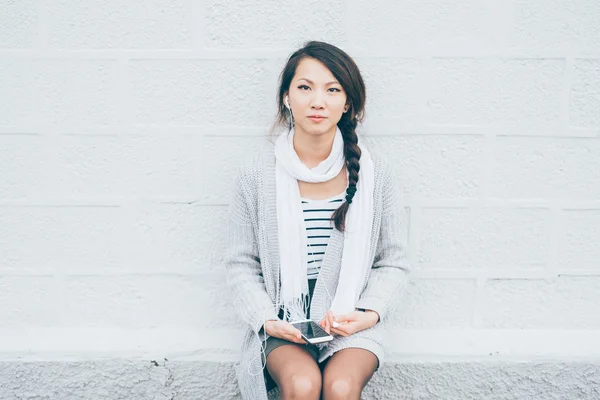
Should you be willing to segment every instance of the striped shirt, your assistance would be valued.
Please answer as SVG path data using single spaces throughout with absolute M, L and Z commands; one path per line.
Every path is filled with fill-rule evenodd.
M 307 273 L 308 279 L 317 279 L 321 265 L 329 239 L 334 228 L 334 224 L 331 218 L 334 211 L 343 203 L 346 192 L 345 191 L 340 194 L 329 199 L 315 200 L 302 198 L 303 214 L 307 237 L 307 248 L 308 252 L 307 261 Z

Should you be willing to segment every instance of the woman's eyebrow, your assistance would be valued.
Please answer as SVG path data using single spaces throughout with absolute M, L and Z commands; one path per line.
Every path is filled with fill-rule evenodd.
M 315 83 L 310 80 L 306 78 L 300 78 L 297 80 L 304 80 L 311 84 L 312 84 Z M 328 82 L 324 85 L 335 84 L 339 84 L 339 82 L 335 81 L 330 81 L 332 82 Z

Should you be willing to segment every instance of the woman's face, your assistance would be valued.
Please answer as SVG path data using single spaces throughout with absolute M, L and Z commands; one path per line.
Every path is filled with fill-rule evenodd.
M 294 130 L 300 134 L 319 135 L 330 133 L 335 133 L 337 124 L 343 114 L 346 102 L 346 93 L 328 68 L 321 62 L 312 58 L 305 58 L 298 65 L 294 76 L 290 84 L 289 93 L 289 101 L 294 119 Z M 310 119 L 313 115 L 321 116 L 324 118 Z

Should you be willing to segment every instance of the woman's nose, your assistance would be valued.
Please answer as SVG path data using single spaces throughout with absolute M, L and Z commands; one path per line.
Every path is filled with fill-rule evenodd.
M 312 107 L 318 108 L 322 108 L 324 105 L 324 95 L 317 91 L 315 91 L 311 103 Z

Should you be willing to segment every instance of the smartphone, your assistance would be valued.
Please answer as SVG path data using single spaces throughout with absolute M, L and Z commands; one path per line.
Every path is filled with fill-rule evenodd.
M 291 323 L 295 327 L 300 330 L 302 337 L 307 343 L 314 344 L 325 342 L 333 340 L 333 337 L 330 335 L 320 326 L 314 320 L 305 320 L 295 321 Z

